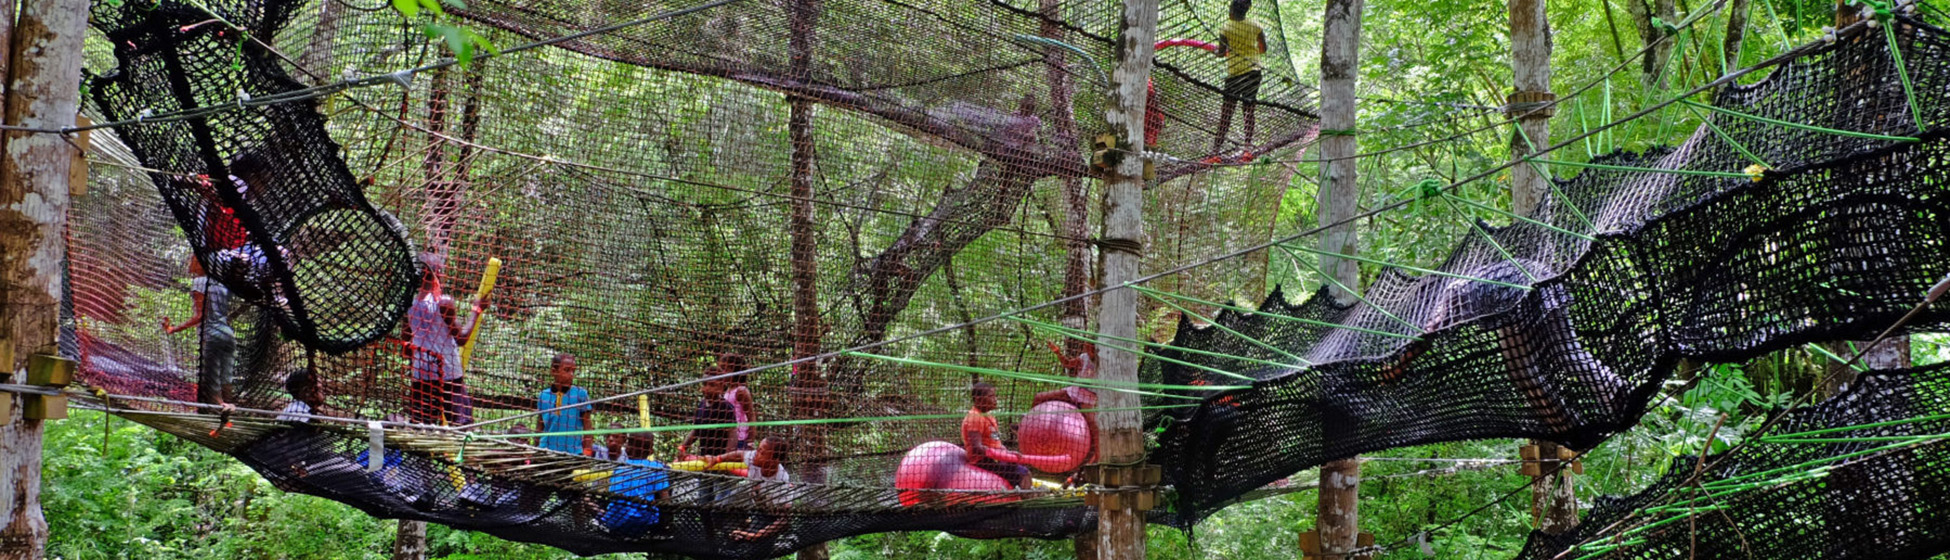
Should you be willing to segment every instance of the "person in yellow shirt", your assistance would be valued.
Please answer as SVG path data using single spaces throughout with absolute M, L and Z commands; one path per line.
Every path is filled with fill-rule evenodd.
M 1263 27 L 1247 19 L 1247 15 L 1252 5 L 1251 0 L 1232 0 L 1229 7 L 1229 20 L 1220 27 L 1217 55 L 1224 58 L 1227 75 L 1224 85 L 1223 98 L 1219 124 L 1211 155 L 1206 163 L 1217 163 L 1229 132 L 1235 103 L 1243 104 L 1245 146 L 1240 156 L 1240 161 L 1250 161 L 1253 156 L 1253 138 L 1255 130 L 1255 106 L 1262 77 L 1260 59 L 1267 50 Z

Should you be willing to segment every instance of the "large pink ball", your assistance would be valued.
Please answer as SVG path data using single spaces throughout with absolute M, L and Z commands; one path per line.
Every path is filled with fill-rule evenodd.
M 929 492 L 924 490 L 1004 490 L 1012 488 L 1007 481 L 988 471 L 968 464 L 966 451 L 958 445 L 940 441 L 932 441 L 916 446 L 903 457 L 896 474 L 896 487 L 901 490 L 899 497 L 901 504 L 909 506 L 925 503 L 946 503 L 961 504 L 1008 500 L 1008 495 L 986 495 L 977 493 Z
M 1037 405 L 1021 419 L 1017 432 L 1019 445 L 1027 464 L 1039 470 L 1052 473 L 1065 473 L 1077 470 L 1088 458 L 1093 438 L 1082 413 L 1069 403 L 1051 401 Z

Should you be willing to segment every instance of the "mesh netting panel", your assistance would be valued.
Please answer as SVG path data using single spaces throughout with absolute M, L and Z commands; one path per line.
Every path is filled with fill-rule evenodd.
M 1849 390 L 1824 403 L 1790 413 L 1772 429 L 1747 435 L 1750 443 L 1736 450 L 1700 459 L 1688 457 L 1675 460 L 1663 478 L 1635 496 L 1602 498 L 1575 530 L 1554 537 L 1535 532 L 1518 559 L 1566 558 L 1642 559 L 1665 558 L 1736 558 L 1922 559 L 1950 550 L 1950 505 L 1940 499 L 1950 478 L 1941 437 L 1950 427 L 1941 411 L 1950 408 L 1950 366 L 1941 364 L 1914 370 L 1863 373 Z
M 1950 144 L 1934 129 L 1918 143 L 1847 137 L 1721 118 L 1726 135 L 1775 166 L 1763 179 L 1595 169 L 1559 182 L 1541 220 L 1564 230 L 1600 232 L 1592 242 L 1530 223 L 1479 230 L 1438 269 L 1466 278 L 1385 273 L 1367 289 L 1363 301 L 1343 309 L 1319 294 L 1297 305 L 1275 295 L 1261 309 L 1318 323 L 1231 312 L 1217 319 L 1234 330 L 1296 354 L 1313 367 L 1248 369 L 1229 359 L 1168 351 L 1163 356 L 1252 374 L 1254 388 L 1208 398 L 1197 410 L 1158 417 L 1171 424 L 1155 456 L 1177 491 L 1180 522 L 1194 521 L 1264 483 L 1332 459 L 1400 446 L 1479 438 L 1540 437 L 1584 449 L 1635 423 L 1650 397 L 1682 358 L 1733 362 L 1807 342 L 1871 338 L 1915 306 L 1942 271 L 1950 206 L 1943 187 L 1950 178 Z M 1900 135 L 1915 133 L 1886 44 L 1872 38 L 1844 42 L 1795 61 L 1754 86 L 1727 90 L 1717 104 L 1765 117 L 1850 131 Z M 1687 142 L 1671 150 L 1609 156 L 1596 162 L 1628 167 L 1727 172 L 1752 164 L 1723 139 L 1703 127 Z M 1900 36 L 1925 122 L 1942 122 L 1946 35 L 1911 21 Z M 1175 345 L 1264 360 L 1291 360 L 1218 329 L 1181 327 Z M 1153 362 L 1149 374 L 1178 383 L 1226 384 L 1231 380 L 1188 367 Z M 1908 325 L 1913 329 L 1940 329 L 1950 316 L 1933 307 Z
M 401 318 L 420 276 L 401 225 L 368 203 L 329 137 L 315 103 L 299 101 L 264 104 L 210 114 L 178 117 L 162 124 L 122 127 L 117 131 L 146 166 L 164 171 L 153 177 L 194 249 L 201 267 L 239 296 L 273 313 L 290 337 L 322 351 L 341 352 L 357 348 L 391 331 Z M 272 54 L 244 34 L 211 21 L 214 14 L 247 29 L 278 29 L 288 18 L 289 5 L 217 4 L 220 15 L 179 3 L 106 3 L 97 5 L 90 22 L 112 43 L 118 64 L 114 71 L 91 81 L 95 104 L 107 118 L 121 120 L 245 102 L 299 89 Z
M 506 51 L 468 66 L 434 66 L 446 53 L 396 12 L 333 0 L 98 4 L 93 22 L 117 54 L 92 91 L 109 118 L 169 117 L 115 128 L 147 176 L 99 174 L 73 220 L 74 305 L 84 381 L 107 390 L 120 413 L 241 458 L 284 488 L 333 498 L 384 516 L 425 519 L 581 552 L 666 551 L 709 557 L 764 558 L 844 535 L 926 528 L 982 537 L 1070 535 L 1094 523 L 1079 494 L 1061 487 L 1094 452 L 1081 346 L 1044 350 L 1066 327 L 1088 332 L 1083 302 L 1025 313 L 1029 324 L 975 319 L 1079 293 L 1092 285 L 1097 198 L 1084 144 L 1103 125 L 1099 70 L 1115 53 L 1116 6 L 1099 2 L 739 2 L 663 17 L 696 4 L 475 2 L 456 13 Z M 1908 308 L 1944 247 L 1941 144 L 1830 138 L 1723 119 L 1723 129 L 1780 168 L 1763 181 L 1592 170 L 1566 183 L 1542 220 L 1600 236 L 1595 243 L 1536 227 L 1485 228 L 1443 268 L 1533 289 L 1386 275 L 1354 309 L 1273 300 L 1268 309 L 1362 329 L 1317 329 L 1230 314 L 1220 320 L 1300 354 L 1317 368 L 1255 370 L 1205 357 L 1165 355 L 1253 374 L 1257 386 L 1175 415 L 1160 455 L 1183 499 L 1175 520 L 1190 521 L 1243 491 L 1329 457 L 1389 446 L 1459 438 L 1535 435 L 1588 443 L 1627 424 L 1677 357 L 1732 358 L 1803 340 L 1859 336 Z M 1224 92 L 1247 84 L 1199 46 L 1162 49 L 1155 79 L 1158 179 L 1147 195 L 1148 271 L 1196 263 L 1280 236 L 1278 203 L 1292 174 L 1233 164 L 1252 154 L 1290 154 L 1316 134 L 1309 89 L 1294 82 L 1274 3 L 1261 1 L 1248 16 L 1268 30 L 1259 91 L 1227 118 Z M 1887 53 L 1870 40 L 1820 51 L 1759 85 L 1725 91 L 1719 103 L 1774 118 L 1868 132 L 1912 133 Z M 1236 259 L 1162 280 L 1158 286 L 1218 300 L 1234 287 L 1270 283 L 1270 259 Z M 182 317 L 201 284 L 179 264 L 190 256 L 239 299 L 186 334 L 158 333 L 154 316 Z M 1681 147 L 1612 163 L 1723 171 L 1745 167 L 1722 140 L 1703 132 Z M 1159 37 L 1210 42 L 1226 16 L 1221 2 L 1166 2 Z M 1906 25 L 1901 33 L 1919 93 L 1945 91 L 1941 33 Z M 887 340 L 871 352 L 757 371 L 733 383 L 695 383 L 699 378 Z M 309 84 L 391 75 L 398 80 L 313 100 L 276 99 Z M 1262 349 L 1184 327 L 1179 344 L 1277 362 Z M 514 46 L 628 21 L 638 24 L 533 49 Z M 1233 383 L 1151 365 L 1146 375 L 1179 383 Z M 972 448 L 1021 450 L 1015 466 L 972 460 Z M 998 410 L 983 419 L 981 395 L 972 383 L 991 383 Z M 1921 95 L 1926 118 L 1941 119 L 1940 95 Z M 215 399 L 243 407 L 226 429 Z M 594 427 L 638 433 L 539 436 Z M 366 421 L 388 420 L 375 453 Z M 1419 343 L 1373 334 L 1428 331 Z

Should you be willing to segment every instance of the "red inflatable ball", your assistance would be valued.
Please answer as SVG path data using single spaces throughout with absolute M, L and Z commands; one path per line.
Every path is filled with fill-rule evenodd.
M 1060 474 L 1074 471 L 1087 461 L 1093 437 L 1082 413 L 1069 403 L 1051 400 L 1038 405 L 1020 420 L 1017 432 L 1020 447 L 1025 464 L 1043 472 Z
M 952 490 L 995 491 L 1011 489 L 1011 485 L 999 476 L 969 464 L 966 451 L 962 447 L 948 442 L 932 441 L 914 447 L 903 458 L 896 472 L 896 487 L 900 490 L 899 499 L 903 506 L 926 504 L 968 504 L 1007 501 L 1015 498 L 1007 495 L 992 495 L 970 492 L 931 492 L 927 490 Z

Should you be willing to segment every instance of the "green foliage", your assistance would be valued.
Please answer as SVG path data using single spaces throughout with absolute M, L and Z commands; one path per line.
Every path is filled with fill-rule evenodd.
M 443 5 L 465 10 L 467 4 L 462 0 L 391 0 L 390 4 L 396 11 L 409 20 L 422 21 L 421 31 L 427 38 L 440 40 L 463 66 L 470 64 L 474 58 L 478 49 L 496 54 L 500 51 L 488 39 L 469 28 L 451 23 L 452 18 L 447 14 Z M 419 18 L 423 13 L 428 17 Z

